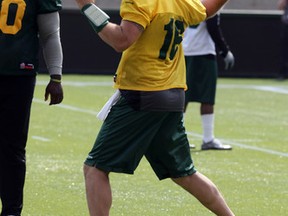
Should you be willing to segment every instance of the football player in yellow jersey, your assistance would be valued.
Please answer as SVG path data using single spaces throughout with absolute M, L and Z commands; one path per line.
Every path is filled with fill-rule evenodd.
M 184 30 L 188 26 L 197 24 L 216 13 L 228 0 L 177 0 L 170 1 L 164 0 L 122 0 L 120 11 L 122 20 L 120 25 L 109 22 L 109 16 L 95 5 L 95 0 L 76 0 L 81 10 L 102 40 L 119 52 L 123 52 L 115 78 L 115 86 L 117 90 L 100 112 L 99 117 L 104 120 L 103 124 L 92 149 L 84 162 L 84 170 L 88 207 L 91 216 L 108 216 L 112 201 L 111 187 L 109 181 L 109 172 L 133 174 L 143 156 L 148 160 L 159 180 L 169 178 L 193 195 L 206 207 L 217 215 L 226 216 L 234 215 L 217 188 L 210 180 L 195 169 L 189 148 L 189 144 L 182 121 L 183 117 L 186 84 L 184 55 L 181 44 Z

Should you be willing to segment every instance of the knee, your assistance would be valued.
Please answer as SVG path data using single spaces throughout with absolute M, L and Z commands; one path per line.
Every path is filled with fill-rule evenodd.
M 93 166 L 89 166 L 85 164 L 84 163 L 83 169 L 84 177 L 86 180 L 90 178 L 96 178 L 94 177 L 101 178 L 108 178 L 109 173 L 108 173 L 97 168 Z
M 178 178 L 171 178 L 174 182 L 185 189 L 187 186 L 191 184 L 191 179 L 192 175 L 187 176 Z
M 89 169 L 89 165 L 88 167 L 85 163 L 83 166 L 83 172 L 85 179 L 86 177 Z
M 94 167 L 89 166 L 85 164 L 83 166 L 83 171 L 84 177 L 85 179 L 89 178 L 89 176 L 93 175 L 94 172 L 95 174 L 96 168 Z

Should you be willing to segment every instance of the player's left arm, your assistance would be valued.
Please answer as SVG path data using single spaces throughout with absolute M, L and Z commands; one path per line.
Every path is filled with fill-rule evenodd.
M 221 30 L 220 23 L 220 16 L 221 15 L 217 14 L 214 16 L 206 20 L 207 29 L 210 35 L 216 46 L 219 50 L 221 56 L 225 57 L 229 50 L 229 47 L 223 35 L 222 28 Z
M 233 53 L 231 52 L 227 42 L 223 35 L 223 33 L 220 24 L 220 14 L 218 13 L 213 17 L 209 19 L 206 20 L 207 28 L 208 31 L 211 37 L 219 51 L 219 54 L 223 57 L 225 65 L 225 69 L 227 70 L 232 68 L 234 65 L 235 60 L 234 57 Z
M 61 43 L 60 38 L 60 21 L 58 12 L 49 13 L 43 14 L 38 15 L 37 20 L 39 31 L 39 35 L 43 50 L 43 54 L 45 62 L 51 78 L 46 88 L 45 93 L 45 102 L 50 97 L 50 101 L 49 105 L 52 105 L 61 103 L 63 99 L 63 91 L 61 83 L 62 72 L 62 68 L 63 56 Z
M 140 25 L 132 21 L 122 20 L 120 25 L 113 23 L 109 22 L 109 16 L 102 10 L 96 6 L 94 0 L 76 0 L 77 3 L 82 12 L 88 19 L 94 30 L 97 32 L 101 39 L 113 48 L 118 52 L 121 52 L 125 50 L 129 47 L 139 38 L 142 33 L 144 28 Z

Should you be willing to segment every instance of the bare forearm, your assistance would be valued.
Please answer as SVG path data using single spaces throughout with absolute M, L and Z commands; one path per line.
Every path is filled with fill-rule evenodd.
M 139 25 L 135 23 L 128 21 L 122 21 L 120 25 L 119 25 L 112 23 L 108 23 L 102 31 L 98 33 L 101 39 L 113 48 L 118 52 L 121 52 L 125 50 L 135 42 L 138 38 L 143 30 L 143 28 Z
M 113 23 L 109 22 L 109 16 L 102 10 L 95 5 L 94 0 L 76 0 L 80 9 L 81 9 L 83 13 L 88 19 L 93 28 L 98 34 L 102 40 L 113 48 L 118 52 L 122 52 L 134 43 L 138 39 L 142 32 L 143 27 L 133 22 L 122 20 L 120 25 Z
M 124 32 L 122 27 L 116 24 L 112 23 L 108 23 L 102 31 L 98 33 L 99 37 L 106 43 L 118 52 L 122 52 L 124 50 L 129 46 L 127 37 L 126 36 Z

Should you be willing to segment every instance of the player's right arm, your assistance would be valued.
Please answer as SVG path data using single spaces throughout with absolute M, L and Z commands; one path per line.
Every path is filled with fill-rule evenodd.
M 122 20 L 121 24 L 119 25 L 112 23 L 108 23 L 102 31 L 98 33 L 101 39 L 116 50 L 118 52 L 122 52 L 132 45 L 140 36 L 142 33 L 144 29 L 142 26 L 136 23 L 129 21 Z
M 144 28 L 140 25 L 136 23 L 129 21 L 122 20 L 120 25 L 113 23 L 109 22 L 109 16 L 103 11 L 95 5 L 95 0 L 76 0 L 79 7 L 82 11 L 85 16 L 87 17 L 93 28 L 98 34 L 102 40 L 112 47 L 118 52 L 122 52 L 128 48 L 139 38 L 142 33 Z

